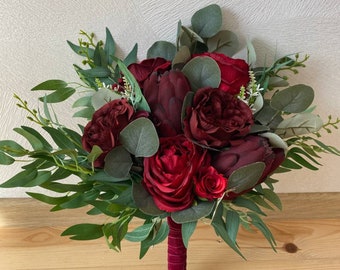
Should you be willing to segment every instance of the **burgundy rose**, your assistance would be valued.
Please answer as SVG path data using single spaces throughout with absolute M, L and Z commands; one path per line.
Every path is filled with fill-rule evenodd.
M 128 67 L 129 71 L 133 74 L 140 86 L 141 88 L 142 86 L 144 81 L 150 76 L 152 72 L 157 72 L 161 74 L 167 70 L 169 70 L 171 66 L 171 62 L 166 60 L 167 59 L 159 58 L 152 58 L 150 59 L 146 59 L 139 63 L 134 63 L 129 65 Z
M 214 156 L 212 160 L 211 165 L 215 167 L 217 171 L 223 175 L 228 178 L 232 173 L 234 171 L 241 167 L 252 163 L 259 162 L 265 162 L 265 169 L 260 179 L 257 184 L 263 182 L 267 176 L 271 173 L 284 161 L 285 157 L 283 149 L 279 148 L 272 148 L 269 144 L 268 139 L 259 136 L 250 135 L 246 137 L 237 141 L 233 141 L 231 147 L 227 150 L 220 152 Z M 226 198 L 230 199 L 235 198 L 238 194 L 230 192 Z
M 194 200 L 193 185 L 193 176 L 204 161 L 206 155 L 204 151 L 188 140 L 182 134 L 174 137 L 168 137 L 160 138 L 160 146 L 158 151 L 153 157 L 144 158 L 144 177 L 143 182 L 146 188 L 153 198 L 155 203 L 159 209 L 169 212 L 179 211 L 187 208 L 191 206 Z
M 207 52 L 196 56 L 206 56 L 210 57 L 216 61 L 220 69 L 221 73 L 221 82 L 219 86 L 220 89 L 236 96 L 240 91 L 241 86 L 246 87 L 250 79 L 249 76 L 249 65 L 242 59 L 235 59 L 227 56 L 221 53 L 211 53 Z
M 119 145 L 119 134 L 123 128 L 138 117 L 147 117 L 149 113 L 142 111 L 135 113 L 133 108 L 126 99 L 118 99 L 107 103 L 94 113 L 91 121 L 86 125 L 82 139 L 82 145 L 85 150 L 90 152 L 95 144 L 100 147 L 103 151 L 99 158 L 95 161 L 94 165 L 97 167 L 104 167 L 104 159 L 107 153 L 115 147 Z
M 210 200 L 213 200 L 222 197 L 226 190 L 227 184 L 227 179 L 221 174 L 219 174 L 215 168 L 211 166 L 207 166 L 199 169 L 197 173 L 194 178 L 195 188 L 194 187 L 195 193 L 198 197 Z
M 251 125 L 253 124 L 253 117 L 252 112 L 248 105 L 243 102 L 236 97 L 228 93 L 217 89 L 209 88 L 205 88 L 197 91 L 194 97 L 192 107 L 187 108 L 187 114 L 184 120 L 184 132 L 187 137 L 194 140 L 203 145 L 214 147 L 223 147 L 229 145 L 231 140 L 243 137 L 249 133 Z
M 154 72 L 148 79 L 146 79 L 143 85 L 143 93 L 151 109 L 151 119 L 155 125 L 160 137 L 173 136 L 183 133 L 181 122 L 181 111 L 184 98 L 188 91 L 190 91 L 190 84 L 184 75 L 179 71 L 170 70 L 160 75 Z

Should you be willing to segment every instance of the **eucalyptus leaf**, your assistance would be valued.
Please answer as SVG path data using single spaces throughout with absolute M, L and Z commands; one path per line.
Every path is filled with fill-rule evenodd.
M 100 43 L 97 43 L 96 47 L 95 48 L 93 60 L 95 66 L 101 66 L 106 67 L 108 64 L 107 57 L 105 52 L 102 47 Z
M 172 63 L 172 68 L 182 68 L 182 64 L 183 66 L 191 57 L 190 49 L 186 46 L 181 46 L 175 55 L 173 60 Z
M 76 90 L 74 88 L 70 87 L 66 87 L 64 88 L 60 88 L 54 91 L 54 92 L 43 97 L 40 97 L 39 100 L 48 103 L 56 103 L 61 102 L 65 100 L 74 94 Z
M 220 30 L 222 23 L 222 13 L 221 9 L 218 5 L 214 4 L 207 6 L 195 12 L 191 19 L 191 22 L 193 30 L 199 35 L 203 38 L 208 38 L 213 36 Z
M 52 80 L 48 80 L 41 83 L 31 89 L 32 91 L 39 90 L 53 90 L 62 89 L 67 87 L 67 83 L 65 81 L 61 80 L 58 80 L 54 79 Z
M 50 127 L 45 126 L 43 129 L 48 132 L 53 139 L 56 144 L 62 149 L 74 149 L 75 147 L 72 141 L 60 130 Z
M 230 190 L 236 193 L 240 193 L 254 187 L 260 179 L 265 168 L 265 164 L 262 162 L 257 162 L 241 167 L 233 172 L 229 177 L 228 180 L 228 190 Z
M 94 54 L 94 49 L 90 48 L 87 48 L 81 47 L 69 41 L 67 41 L 68 44 L 74 52 L 81 56 L 85 56 L 88 55 L 88 57 L 92 59 Z
M 99 146 L 95 145 L 93 146 L 91 151 L 87 157 L 88 161 L 92 163 L 94 163 L 94 162 L 103 152 L 101 148 Z
M 147 54 L 147 58 L 155 58 L 160 57 L 170 61 L 172 61 L 176 53 L 176 46 L 173 44 L 167 41 L 157 41 L 148 49 Z
M 85 70 L 79 70 L 78 72 L 83 75 L 87 77 L 94 78 L 101 78 L 110 76 L 111 73 L 109 69 L 106 67 L 105 67 L 98 66 L 91 69 Z
M 107 58 L 106 61 L 108 65 L 111 65 L 113 61 L 113 57 L 111 57 L 115 55 L 115 42 L 109 29 L 107 27 L 106 30 L 106 37 L 104 50 Z
M 39 140 L 43 145 L 43 149 L 47 150 L 48 151 L 52 151 L 53 149 L 53 148 L 50 144 L 39 132 L 32 128 L 27 126 L 21 126 L 21 128 L 25 131 L 29 133 Z
M 171 217 L 175 222 L 180 224 L 184 223 L 197 221 L 199 219 L 203 218 L 207 216 L 212 212 L 215 205 L 215 202 L 211 201 L 205 201 L 203 202 L 199 202 L 198 204 L 184 210 L 171 213 Z
M 129 65 L 136 62 L 137 60 L 138 44 L 136 43 L 133 48 L 124 59 L 123 62 L 126 66 L 130 66 Z
M 14 157 L 20 157 L 25 155 L 29 152 L 28 151 L 16 142 L 12 140 L 3 140 L 1 141 L 0 142 L 0 153 L 2 151 Z
M 282 148 L 284 151 L 286 153 L 288 149 L 288 145 L 287 144 L 281 137 L 274 133 L 270 132 L 265 132 L 267 133 L 263 133 L 259 134 L 259 136 L 264 137 L 268 139 L 272 147 L 277 148 Z
M 71 236 L 70 239 L 77 240 L 91 240 L 101 238 L 103 235 L 103 225 L 85 223 L 83 224 L 77 224 L 70 227 L 63 231 L 61 235 L 64 236 Z
M 103 87 L 101 88 L 99 88 L 93 95 L 91 99 L 91 102 L 94 109 L 97 110 L 104 105 L 109 102 L 113 100 L 122 98 L 122 96 L 115 92 L 107 88 Z
M 237 52 L 239 45 L 238 39 L 236 34 L 228 30 L 223 30 L 218 32 L 218 33 L 207 40 L 207 44 L 209 52 L 217 53 L 221 53 L 227 55 L 227 56 L 231 56 L 235 54 Z
M 147 223 L 143 225 L 138 227 L 134 230 L 132 232 L 128 232 L 125 236 L 125 239 L 131 242 L 140 242 L 146 239 L 149 235 L 153 228 L 155 224 L 153 223 Z
M 201 88 L 206 87 L 216 88 L 220 85 L 221 79 L 221 72 L 218 65 L 215 60 L 208 57 L 196 57 L 191 60 L 183 67 L 182 71 L 188 79 L 190 83 L 192 90 L 196 91 Z
M 0 164 L 3 165 L 9 165 L 14 163 L 15 161 L 15 159 L 14 159 L 8 155 L 2 152 L 0 152 Z
M 180 38 L 179 36 L 181 46 L 186 46 L 191 49 L 194 45 L 198 42 L 204 43 L 204 40 L 199 35 L 189 28 L 185 27 L 186 26 L 181 26 Z
M 273 95 L 270 103 L 271 107 L 277 110 L 286 112 L 291 113 L 299 113 L 304 111 L 312 104 L 314 97 L 314 93 L 313 89 L 309 86 L 303 84 L 299 84 L 287 88 L 280 91 Z
M 264 189 L 263 188 L 262 193 L 266 199 L 274 205 L 280 210 L 282 210 L 282 205 L 281 201 L 279 197 L 273 190 L 269 189 Z
M 39 171 L 39 172 L 33 169 L 31 170 L 25 170 L 18 173 L 5 182 L 0 185 L 0 187 L 4 188 L 23 187 L 29 187 L 38 186 L 48 180 L 51 174 L 49 171 Z
M 226 229 L 230 239 L 231 239 L 233 243 L 236 243 L 236 238 L 238 233 L 240 222 L 240 218 L 239 214 L 235 211 L 231 210 L 227 210 L 226 217 Z
M 111 176 L 112 176 L 119 179 L 126 179 L 128 176 L 131 168 L 133 164 L 130 153 L 122 146 L 118 146 L 114 148 L 106 155 L 104 168 L 105 172 Z
M 159 145 L 159 140 L 156 129 L 151 121 L 147 118 L 141 117 L 129 123 L 120 133 L 119 140 L 126 149 L 132 154 L 137 157 L 149 157 L 153 155 L 157 152 Z
M 197 224 L 197 221 L 193 221 L 191 222 L 183 223 L 181 226 L 182 237 L 183 241 L 185 247 L 188 248 L 188 246 L 190 238 L 194 232 L 196 228 Z
M 152 197 L 145 189 L 142 184 L 133 183 L 133 192 L 132 190 L 134 200 L 136 205 L 140 210 L 146 214 L 153 216 L 158 216 L 164 214 L 164 211 L 160 210 L 156 205 Z
M 95 111 L 93 107 L 91 106 L 92 107 L 88 107 L 80 110 L 73 114 L 73 117 L 79 117 L 89 119 L 91 119 L 93 114 Z
M 322 119 L 318 116 L 310 113 L 302 113 L 300 114 L 294 115 L 293 117 L 285 119 L 276 127 L 275 132 L 275 133 L 284 138 L 301 135 L 316 132 L 320 129 L 323 125 Z
M 72 106 L 73 108 L 80 107 L 87 107 L 92 105 L 91 101 L 92 97 L 92 95 L 87 95 L 89 96 L 85 96 L 81 97 L 74 102 Z
M 41 150 L 45 149 L 44 144 L 41 140 L 26 130 L 22 128 L 14 128 L 13 130 L 27 139 L 27 140 L 31 145 L 34 150 Z

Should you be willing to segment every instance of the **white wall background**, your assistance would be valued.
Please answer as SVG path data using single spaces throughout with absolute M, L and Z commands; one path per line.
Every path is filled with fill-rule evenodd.
M 157 0 L 103 0 L 99 1 L 87 0 L 1 0 L 0 5 L 0 117 L 0 140 L 12 138 L 23 144 L 25 140 L 14 132 L 13 128 L 22 125 L 31 125 L 30 121 L 25 121 L 25 113 L 15 106 L 13 92 L 26 99 L 32 107 L 38 107 L 37 95 L 28 90 L 44 80 L 56 78 L 74 82 L 77 78 L 71 64 L 76 63 L 80 64 L 80 59 L 68 47 L 65 40 L 70 40 L 76 43 L 80 29 L 96 33 L 99 39 L 104 39 L 106 25 L 110 29 L 119 47 L 119 51 L 121 55 L 130 51 L 136 41 L 139 45 L 139 58 L 143 59 L 149 46 L 155 41 L 160 39 L 174 41 L 178 19 L 182 19 L 183 25 L 188 24 L 194 11 L 213 2 L 206 0 Z M 303 83 L 311 85 L 316 92 L 317 111 L 324 119 L 330 114 L 340 117 L 340 34 L 340 2 L 336 0 L 279 0 L 275 1 L 263 0 L 246 1 L 242 0 L 214 1 L 223 8 L 224 26 L 238 34 L 243 43 L 246 37 L 253 39 L 259 59 L 272 59 L 275 54 L 279 56 L 297 52 L 311 55 L 307 68 L 303 69 L 299 75 L 292 78 L 291 83 Z M 340 191 L 340 158 L 328 155 L 321 160 L 324 165 L 318 172 L 306 170 L 280 175 L 277 192 L 325 192 Z M 64 123 L 76 123 L 69 117 L 74 113 L 70 111 L 72 100 L 61 107 L 55 107 L 60 114 L 60 121 Z M 0 183 L 18 172 L 19 166 L 0 166 Z M 26 196 L 23 189 L 0 189 L 0 197 L 15 197 Z M 337 130 L 334 134 L 323 137 L 325 142 L 340 148 L 340 134 Z

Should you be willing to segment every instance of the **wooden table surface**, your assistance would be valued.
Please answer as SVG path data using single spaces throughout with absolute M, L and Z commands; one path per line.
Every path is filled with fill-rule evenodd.
M 244 269 L 293 270 L 340 269 L 340 193 L 309 193 L 305 194 L 280 194 L 285 209 L 281 212 L 269 211 L 266 220 L 274 235 L 277 242 L 277 253 L 273 252 L 269 245 L 260 233 L 241 230 L 238 239 L 243 254 L 247 257 L 247 261 L 243 260 L 216 236 L 211 226 L 200 223 L 197 228 L 189 244 L 188 257 L 188 270 L 215 270 Z M 91 241 L 75 241 L 59 235 L 67 227 L 74 224 L 84 222 L 101 222 L 100 217 L 91 217 L 84 214 L 86 209 L 71 210 L 49 213 L 49 206 L 28 198 L 19 199 L 0 199 L 0 270 L 26 270 L 30 269 L 53 270 L 98 269 L 102 270 L 131 269 L 166 269 L 166 242 L 151 248 L 148 253 L 142 260 L 138 260 L 139 252 L 139 244 L 123 241 L 122 252 L 118 253 L 109 250 L 103 238 Z

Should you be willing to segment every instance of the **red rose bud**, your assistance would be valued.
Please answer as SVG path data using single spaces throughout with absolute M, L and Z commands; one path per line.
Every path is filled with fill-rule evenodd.
M 265 168 L 260 179 L 257 183 L 258 184 L 264 181 L 267 176 L 271 173 L 284 161 L 285 157 L 284 150 L 280 148 L 272 148 L 266 138 L 259 136 L 255 136 L 251 135 L 241 139 L 233 142 L 230 148 L 213 156 L 211 164 L 219 173 L 223 174 L 227 178 L 236 170 L 241 167 L 252 163 L 259 162 L 265 162 Z M 226 195 L 226 199 L 232 199 L 236 197 L 241 194 L 236 194 L 231 192 Z
M 213 200 L 222 197 L 226 190 L 227 184 L 227 179 L 221 174 L 219 174 L 215 168 L 211 166 L 207 166 L 209 167 L 204 167 L 200 168 L 194 178 L 195 187 L 194 188 L 195 193 L 198 197 L 209 200 Z
M 221 147 L 228 146 L 231 140 L 243 137 L 249 133 L 251 125 L 253 124 L 253 115 L 251 110 L 248 105 L 243 102 L 236 97 L 228 93 L 217 89 L 209 88 L 205 88 L 197 91 L 194 97 L 192 107 L 187 109 L 187 114 L 184 120 L 184 134 L 189 138 L 194 140 L 203 145 L 214 147 Z
M 162 210 L 169 212 L 179 211 L 190 207 L 194 201 L 193 184 L 193 176 L 201 165 L 204 164 L 206 156 L 206 152 L 188 140 L 182 134 L 174 137 L 168 137 L 160 138 L 160 146 L 158 151 L 153 157 L 144 158 L 144 175 L 143 182 L 147 190 L 152 196 L 157 207 Z
M 153 72 L 157 72 L 161 74 L 170 69 L 171 65 L 171 62 L 166 60 L 167 59 L 159 58 L 153 58 L 151 59 L 146 59 L 139 63 L 134 63 L 129 65 L 128 68 L 131 73 L 132 73 L 139 84 L 140 87 L 142 87 L 143 83 Z
M 190 91 L 190 84 L 184 74 L 179 71 L 172 70 L 159 75 L 156 73 L 152 73 L 150 77 L 143 83 L 143 94 L 149 105 L 151 110 L 151 118 L 157 130 L 160 137 L 174 136 L 183 133 L 181 122 L 181 111 L 184 98 L 188 91 Z
M 220 69 L 221 73 L 221 82 L 219 86 L 220 89 L 234 95 L 238 95 L 242 86 L 246 87 L 248 84 L 250 79 L 249 76 L 249 65 L 242 59 L 235 59 L 227 56 L 221 53 L 211 53 L 207 52 L 202 54 L 194 56 L 206 56 L 210 57 L 216 61 Z
M 124 128 L 132 121 L 139 117 L 147 117 L 148 113 L 144 111 L 135 112 L 133 108 L 126 99 L 118 99 L 107 103 L 94 113 L 91 121 L 86 125 L 82 139 L 82 144 L 84 149 L 89 152 L 91 151 L 94 145 L 99 146 L 103 152 L 94 163 L 95 167 L 104 167 L 104 159 L 107 153 L 115 147 L 119 145 L 119 134 L 123 128 Z

